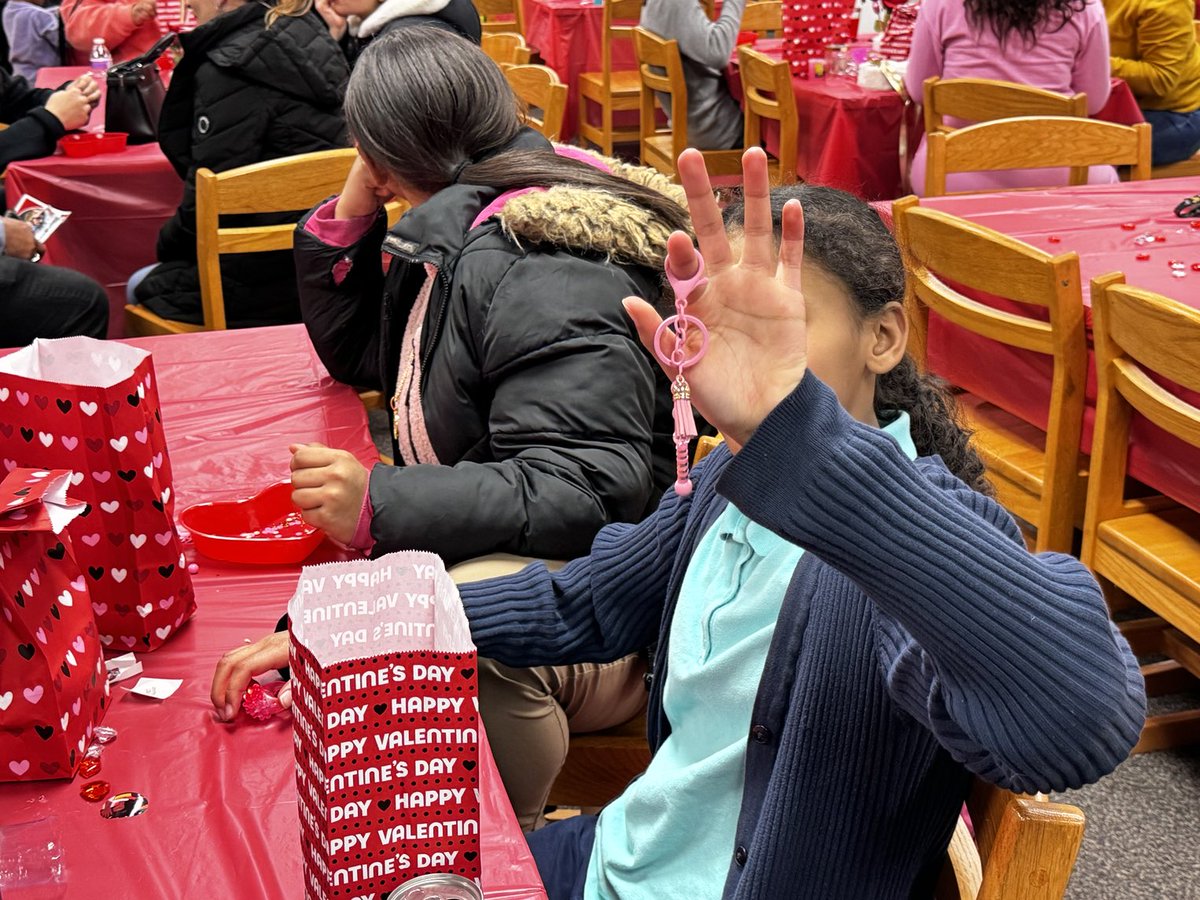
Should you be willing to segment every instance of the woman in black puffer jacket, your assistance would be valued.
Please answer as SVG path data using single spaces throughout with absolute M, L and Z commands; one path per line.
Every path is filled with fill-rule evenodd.
M 355 67 L 346 98 L 346 118 L 360 155 L 340 196 L 317 207 L 297 229 L 295 249 L 303 318 L 319 356 L 335 379 L 384 391 L 393 411 L 396 465 L 377 464 L 368 472 L 349 452 L 318 446 L 295 447 L 292 463 L 293 498 L 307 520 L 343 543 L 378 554 L 407 548 L 439 553 L 460 583 L 513 571 L 532 559 L 559 560 L 584 555 L 603 525 L 642 520 L 674 478 L 670 385 L 641 345 L 621 302 L 627 295 L 658 298 L 667 236 L 689 225 L 680 190 L 656 173 L 558 148 L 523 126 L 516 99 L 499 69 L 476 46 L 440 31 L 420 27 L 397 30 L 371 43 Z M 593 731 L 631 719 L 646 703 L 644 658 L 639 653 L 618 659 L 581 659 L 574 665 L 515 670 L 488 659 L 479 662 L 480 705 L 493 750 L 520 821 L 526 829 L 538 826 L 551 785 L 566 755 L 568 731 Z M 251 673 L 287 663 L 285 633 L 227 654 L 214 677 L 213 700 L 223 715 L 232 716 Z M 413 208 L 390 230 L 381 204 L 396 195 Z
M 341 105 L 349 72 L 344 56 L 308 0 L 284 0 L 274 6 L 240 0 L 192 0 L 200 26 L 181 38 L 185 56 L 175 70 L 160 118 L 159 137 L 162 149 L 185 182 L 184 197 L 174 216 L 161 229 L 157 249 L 158 264 L 141 278 L 130 279 L 130 299 L 167 318 L 194 323 L 202 322 L 195 233 L 195 174 L 203 166 L 217 172 L 271 159 L 348 146 Z M 291 253 L 284 251 L 223 257 L 221 263 L 226 313 L 230 328 L 300 321 Z M 249 224 L 295 221 L 294 215 L 254 216 Z

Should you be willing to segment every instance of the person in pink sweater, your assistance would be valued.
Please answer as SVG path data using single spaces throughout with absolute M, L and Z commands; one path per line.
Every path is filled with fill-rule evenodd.
M 921 102 L 924 81 L 933 75 L 948 79 L 970 77 L 1019 83 L 1065 94 L 1086 93 L 1089 116 L 1104 107 L 1110 92 L 1109 38 L 1102 0 L 925 0 L 918 16 L 904 85 L 915 102 Z M 952 193 L 1068 184 L 1068 168 L 1048 170 L 1016 170 L 953 174 L 947 178 L 947 190 Z M 912 165 L 911 181 L 915 194 L 925 193 L 926 147 L 923 139 Z M 1119 179 L 1111 166 L 1091 167 L 1090 183 L 1113 183 Z
M 66 39 L 73 50 L 76 62 L 86 64 L 94 39 L 103 37 L 115 63 L 134 58 L 149 50 L 164 32 L 157 18 L 158 12 L 155 0 L 64 0 L 61 9 Z

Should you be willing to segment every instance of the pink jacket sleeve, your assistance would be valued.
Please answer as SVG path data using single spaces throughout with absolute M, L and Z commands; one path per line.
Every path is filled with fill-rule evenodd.
M 94 38 L 103 38 L 112 53 L 140 27 L 134 23 L 130 5 L 119 0 L 65 0 L 61 7 L 61 12 L 64 23 L 66 39 L 71 46 L 81 51 L 90 50 Z
M 941 4 L 936 0 L 926 0 L 916 20 L 910 52 L 904 79 L 905 88 L 910 98 L 916 103 L 922 102 L 924 81 L 930 77 L 942 75 L 944 63 L 944 52 L 941 30 Z
M 1088 3 L 1083 13 L 1087 18 L 1083 39 L 1072 73 L 1071 86 L 1073 91 L 1087 94 L 1089 116 L 1094 115 L 1104 107 L 1108 100 L 1111 89 L 1110 64 L 1109 58 L 1110 46 L 1108 28 L 1103 7 L 1099 2 Z

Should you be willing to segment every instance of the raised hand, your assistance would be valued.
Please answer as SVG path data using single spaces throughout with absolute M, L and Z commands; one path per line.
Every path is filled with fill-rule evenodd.
M 740 258 L 735 258 L 714 196 L 702 154 L 690 149 L 679 156 L 678 167 L 709 282 L 689 296 L 688 313 L 699 318 L 710 332 L 707 353 L 684 373 L 691 387 L 692 402 L 708 422 L 718 428 L 735 449 L 745 443 L 767 414 L 797 386 L 803 377 L 807 363 L 806 309 L 801 287 L 804 231 L 801 203 L 792 199 L 784 206 L 782 236 L 777 255 L 774 244 L 767 157 L 760 148 L 751 148 L 742 156 L 746 220 Z M 668 241 L 668 264 L 679 280 L 693 277 L 699 264 L 690 236 L 676 231 Z M 644 344 L 651 349 L 661 317 L 645 300 L 629 297 L 624 303 Z M 697 350 L 702 337 L 694 329 L 688 332 L 689 356 Z M 661 348 L 669 354 L 675 338 L 663 336 Z M 664 366 L 670 378 L 677 373 Z

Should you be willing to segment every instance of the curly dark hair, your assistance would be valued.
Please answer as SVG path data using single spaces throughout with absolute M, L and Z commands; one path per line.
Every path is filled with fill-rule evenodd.
M 1038 33 L 1044 30 L 1058 31 L 1077 13 L 1081 12 L 1086 6 L 1086 0 L 964 0 L 964 6 L 968 22 L 979 31 L 989 27 L 1003 46 L 1011 32 L 1019 34 L 1028 46 L 1036 41 Z
M 803 206 L 805 225 L 804 259 L 840 281 L 854 302 L 859 320 L 865 320 L 892 302 L 904 302 L 906 274 L 899 247 L 880 214 L 867 203 L 843 191 L 827 187 L 803 184 L 773 189 L 771 201 L 777 239 L 781 231 L 783 206 L 788 200 L 798 199 Z M 898 410 L 909 413 L 912 437 L 920 455 L 939 455 L 951 472 L 975 490 L 990 495 L 994 492 L 986 477 L 986 467 L 971 443 L 972 432 L 964 426 L 958 404 L 946 381 L 920 371 L 907 354 L 897 366 L 877 379 L 874 400 L 875 413 L 882 418 Z M 741 229 L 744 207 L 739 196 L 724 209 L 726 228 Z

